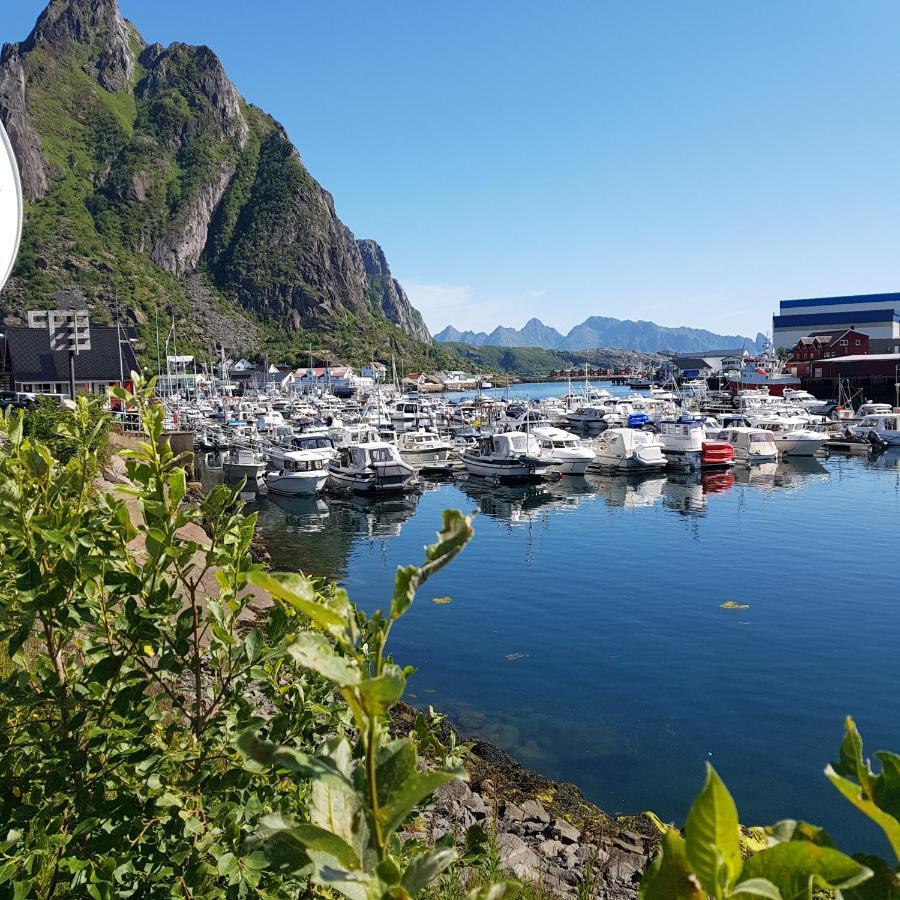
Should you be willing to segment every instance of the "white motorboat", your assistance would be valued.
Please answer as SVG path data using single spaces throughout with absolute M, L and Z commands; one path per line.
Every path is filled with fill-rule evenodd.
M 270 492 L 292 496 L 311 496 L 323 489 L 328 475 L 327 468 L 328 463 L 319 452 L 312 450 L 295 450 L 284 453 L 280 461 L 280 468 L 267 473 L 265 477 L 266 484 Z
M 539 456 L 550 464 L 551 469 L 565 475 L 583 475 L 595 457 L 594 451 L 584 445 L 577 436 L 558 428 L 546 426 L 531 429 L 530 433 L 539 448 Z
M 776 419 L 755 422 L 751 418 L 751 424 L 764 429 L 772 433 L 779 452 L 783 456 L 814 456 L 818 450 L 822 448 L 829 439 L 827 434 L 809 429 L 803 423 L 788 418 Z
M 401 492 L 413 489 L 418 484 L 415 472 L 409 464 L 403 461 L 396 446 L 387 442 L 374 441 L 341 448 L 336 459 L 329 463 L 327 487 L 338 491 L 367 494 Z
M 266 462 L 261 453 L 250 448 L 236 447 L 230 450 L 223 461 L 223 472 L 226 479 L 235 480 L 245 478 L 249 481 L 254 481 L 260 478 L 266 470 Z
M 473 475 L 498 479 L 504 481 L 527 481 L 543 476 L 549 467 L 549 463 L 541 458 L 535 440 L 528 434 L 521 431 L 482 436 L 474 446 L 466 448 L 460 456 L 468 472 Z
M 641 430 L 626 428 L 609 428 L 594 441 L 593 447 L 596 457 L 590 468 L 605 471 L 621 471 L 658 469 L 666 466 L 667 460 L 663 452 L 663 446 L 658 436 Z
M 725 442 L 708 439 L 707 434 L 708 423 L 705 417 L 684 415 L 675 420 L 664 420 L 658 424 L 659 437 L 663 447 L 663 452 L 671 466 L 676 468 L 687 469 L 733 465 L 734 455 L 731 445 Z
M 783 393 L 784 400 L 790 404 L 799 405 L 809 412 L 819 414 L 823 414 L 833 402 L 826 400 L 820 400 L 806 390 L 794 389 L 796 390 L 785 389 Z
M 453 449 L 453 445 L 440 437 L 437 433 L 423 430 L 401 432 L 398 439 L 398 448 L 403 459 L 414 465 L 427 465 L 444 462 L 448 460 Z
M 736 462 L 747 464 L 753 464 L 778 460 L 778 448 L 772 432 L 764 429 L 742 426 L 726 427 L 715 436 L 717 440 L 729 442 L 734 449 L 734 458 Z
M 398 431 L 405 430 L 415 430 L 434 427 L 432 410 L 419 401 L 400 400 L 391 412 L 391 420 Z
M 880 413 L 867 415 L 858 423 L 850 427 L 852 433 L 862 438 L 868 438 L 877 437 L 883 444 L 894 445 L 900 444 L 900 413 Z
M 607 426 L 606 417 L 608 412 L 608 408 L 593 404 L 584 404 L 577 407 L 572 411 L 566 413 L 565 418 L 571 426 L 583 429 L 599 429 Z

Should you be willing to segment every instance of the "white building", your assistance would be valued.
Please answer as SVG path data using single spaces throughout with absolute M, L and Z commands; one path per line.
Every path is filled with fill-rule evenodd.
M 775 347 L 790 349 L 796 346 L 800 339 L 814 332 L 831 332 L 843 329 L 854 329 L 863 331 L 873 339 L 900 338 L 900 293 L 877 294 L 786 300 L 781 301 L 779 314 L 773 317 L 773 342 Z

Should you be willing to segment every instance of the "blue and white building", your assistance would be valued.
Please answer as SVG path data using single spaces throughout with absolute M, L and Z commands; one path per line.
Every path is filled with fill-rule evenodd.
M 816 332 L 856 329 L 864 332 L 874 339 L 900 338 L 900 292 L 889 293 L 788 300 L 781 300 L 779 314 L 773 317 L 773 341 L 775 348 L 794 348 L 801 338 Z

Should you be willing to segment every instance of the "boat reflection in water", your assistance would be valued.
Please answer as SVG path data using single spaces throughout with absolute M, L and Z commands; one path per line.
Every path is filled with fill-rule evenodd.
M 594 499 L 598 493 L 581 477 L 564 477 L 556 481 L 547 481 L 534 484 L 497 484 L 477 478 L 461 478 L 456 485 L 469 498 L 478 504 L 481 514 L 514 524 L 525 524 L 534 522 L 541 516 L 551 511 L 573 509 L 585 501 Z
M 764 462 L 751 467 L 735 468 L 735 482 L 770 493 L 777 490 L 802 490 L 810 481 L 826 479 L 828 474 L 825 468 L 819 460 L 813 457 L 794 457 L 777 462 Z
M 355 535 L 371 539 L 396 536 L 400 534 L 403 524 L 409 520 L 415 513 L 421 493 L 413 493 L 389 495 L 382 498 L 371 498 L 359 495 L 328 498 L 332 518 L 339 522 L 342 528 L 351 532 Z
M 624 476 L 589 473 L 585 480 L 596 489 L 598 496 L 602 497 L 608 506 L 629 509 L 645 508 L 654 506 L 661 500 L 667 476 L 656 473 L 643 476 L 637 475 Z

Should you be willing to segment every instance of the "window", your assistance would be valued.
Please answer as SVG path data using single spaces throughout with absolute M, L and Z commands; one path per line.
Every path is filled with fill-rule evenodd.
M 843 347 L 848 347 L 849 343 L 848 339 L 841 339 L 839 343 L 839 345 Z M 856 343 L 859 343 L 858 339 Z
M 855 340 L 855 344 L 856 346 L 860 346 L 861 344 L 861 339 L 857 338 Z

